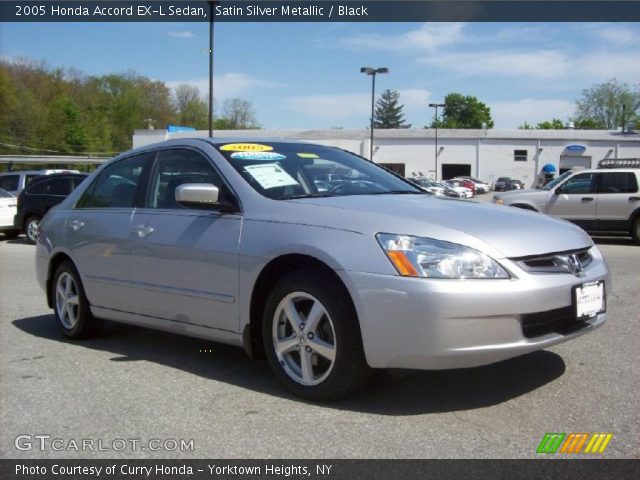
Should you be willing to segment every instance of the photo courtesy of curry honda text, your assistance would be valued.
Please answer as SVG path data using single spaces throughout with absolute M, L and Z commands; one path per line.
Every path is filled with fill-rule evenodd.
M 37 244 L 37 276 L 63 333 L 73 339 L 97 334 L 104 319 L 149 327 L 244 347 L 253 356 L 265 355 L 277 378 L 297 395 L 316 400 L 329 400 L 351 394 L 366 383 L 372 368 L 447 369 L 485 365 L 548 347 L 594 330 L 605 322 L 606 292 L 610 287 L 608 268 L 599 250 L 584 231 L 569 222 L 532 212 L 430 195 L 408 181 L 350 152 L 312 144 L 278 141 L 202 139 L 175 139 L 127 152 L 104 164 L 41 220 Z

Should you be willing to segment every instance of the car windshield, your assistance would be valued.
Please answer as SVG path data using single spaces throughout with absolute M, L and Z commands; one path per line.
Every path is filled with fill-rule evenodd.
M 1 188 L 0 189 L 0 198 L 11 198 L 14 196 L 5 190 Z
M 550 190 L 555 188 L 560 183 L 570 175 L 574 172 L 570 171 L 571 170 L 565 172 L 544 186 L 543 185 L 542 190 Z
M 326 197 L 352 195 L 409 194 L 426 194 L 411 183 L 364 159 L 348 152 L 339 149 L 309 144 L 261 142 L 262 143 L 232 143 L 219 145 L 218 150 L 253 188 L 266 197 L 277 200 L 311 197 Z

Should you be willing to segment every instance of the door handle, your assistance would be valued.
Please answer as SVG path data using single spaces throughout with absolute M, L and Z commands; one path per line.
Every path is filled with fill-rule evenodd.
M 585 202 L 589 202 L 594 200 L 594 198 L 592 197 L 582 197 L 582 199 L 581 200 Z
M 640 201 L 640 197 L 630 197 L 629 200 L 631 202 Z
M 79 220 L 71 220 L 73 221 L 69 222 L 68 226 L 75 231 L 77 231 L 81 229 L 84 225 L 84 222 L 83 222 Z
M 153 227 L 146 225 L 139 225 L 135 227 L 134 226 L 133 230 L 138 236 L 140 238 L 144 238 L 153 233 L 154 229 Z

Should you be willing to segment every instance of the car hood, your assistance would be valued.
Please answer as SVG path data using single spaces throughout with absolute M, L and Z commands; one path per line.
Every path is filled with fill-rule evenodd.
M 301 199 L 279 202 L 287 205 L 282 213 L 287 217 L 278 220 L 354 231 L 372 235 L 381 232 L 420 236 L 458 243 L 478 249 L 497 257 L 518 257 L 590 247 L 594 243 L 585 232 L 573 224 L 541 214 L 503 206 L 422 195 L 355 195 L 332 197 Z M 270 209 L 270 214 L 264 213 L 273 218 L 274 209 Z

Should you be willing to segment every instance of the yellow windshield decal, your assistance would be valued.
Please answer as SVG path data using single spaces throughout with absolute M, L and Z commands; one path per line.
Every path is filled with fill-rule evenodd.
M 219 148 L 223 151 L 246 152 L 259 152 L 272 151 L 273 147 L 267 145 L 248 143 L 233 143 L 231 144 L 226 144 Z

